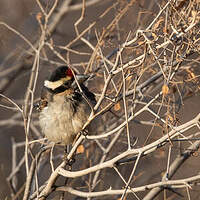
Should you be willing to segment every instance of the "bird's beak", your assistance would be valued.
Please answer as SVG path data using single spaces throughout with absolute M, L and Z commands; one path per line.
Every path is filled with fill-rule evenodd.
M 79 74 L 77 76 L 76 74 L 76 79 L 80 85 L 81 84 L 84 83 L 89 77 L 89 75 Z M 72 84 L 72 86 L 74 89 L 77 85 L 75 79 Z

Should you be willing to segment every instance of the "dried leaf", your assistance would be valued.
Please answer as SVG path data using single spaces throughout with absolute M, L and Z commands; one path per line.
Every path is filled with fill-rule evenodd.
M 83 145 L 79 145 L 76 152 L 77 154 L 84 153 L 85 150 Z
M 165 83 L 162 87 L 162 91 L 163 95 L 167 95 L 169 92 L 169 88 Z
M 115 111 L 119 111 L 121 107 L 120 104 L 121 103 L 118 103 L 114 105 L 114 109 Z
M 36 16 L 36 19 L 39 21 L 41 21 L 42 15 L 41 11 L 40 13 L 39 11 Z

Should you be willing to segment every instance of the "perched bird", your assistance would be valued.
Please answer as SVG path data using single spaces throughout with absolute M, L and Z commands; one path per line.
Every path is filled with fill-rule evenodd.
M 39 112 L 39 123 L 41 127 L 42 131 L 49 140 L 58 143 L 66 145 L 71 144 L 74 140 L 77 135 L 82 129 L 84 125 L 87 121 L 91 113 L 92 109 L 91 107 L 96 104 L 95 95 L 91 92 L 88 89 L 83 83 L 89 76 L 83 75 L 75 75 L 78 82 L 83 93 L 79 89 L 74 76 L 70 68 L 66 66 L 62 66 L 55 69 L 51 74 L 49 79 L 44 81 L 44 84 L 41 97 L 38 108 Z

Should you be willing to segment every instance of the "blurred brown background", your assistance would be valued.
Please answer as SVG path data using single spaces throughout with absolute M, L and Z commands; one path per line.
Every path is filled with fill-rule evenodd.
M 29 78 L 31 63 L 27 58 L 22 70 L 15 69 L 15 64 L 23 59 L 22 53 L 28 46 L 15 34 L 0 24 L 0 92 L 10 98 L 21 106 L 23 105 L 23 101 Z M 0 21 L 4 22 L 21 33 L 27 38 L 34 43 L 38 38 L 39 27 L 36 19 L 39 9 L 34 0 L 1 0 L 0 7 Z M 10 195 L 8 186 L 6 179 L 11 171 L 12 148 L 12 144 L 11 140 L 13 139 L 17 142 L 24 141 L 25 136 L 24 134 L 23 121 L 20 125 L 13 122 L 7 123 L 16 112 L 0 107 L 0 199 L 4 199 Z M 158 8 L 159 1 L 152 1 L 136 1 L 120 21 L 118 32 L 113 31 L 113 34 L 107 39 L 104 50 L 104 54 L 107 55 L 125 40 L 130 31 L 133 33 L 139 28 L 146 27 L 153 18 Z M 117 9 L 113 9 L 102 20 L 98 18 L 106 9 L 117 2 L 126 3 L 129 1 L 104 0 L 90 6 L 86 10 L 86 15 L 82 24 L 78 27 L 82 30 L 97 19 L 96 30 L 101 30 L 106 24 L 110 23 L 113 18 L 117 13 Z M 166 161 L 161 152 L 154 160 L 148 155 L 140 164 L 137 174 L 143 176 L 137 184 L 137 186 L 147 183 L 152 183 L 160 179 L 163 168 L 166 166 Z M 75 38 L 75 33 L 74 24 L 80 16 L 81 10 L 70 10 L 67 14 L 66 14 L 58 25 L 53 35 L 54 41 L 57 45 L 64 44 L 68 44 L 71 40 Z M 188 99 L 184 104 L 179 113 L 179 119 L 181 123 L 191 119 L 199 113 L 199 104 L 200 100 L 198 92 L 194 97 Z M 37 86 L 35 99 L 39 98 L 42 81 L 55 66 L 41 60 L 41 65 L 39 71 L 39 77 Z M 184 173 L 190 175 L 190 173 L 195 174 L 199 169 L 199 157 L 191 158 L 191 162 L 187 162 L 184 166 Z M 148 132 L 142 125 L 135 125 L 135 137 L 139 138 L 138 146 L 143 144 L 144 140 L 144 132 Z M 70 62 L 74 64 L 88 61 L 89 56 L 70 54 Z M 88 47 L 80 42 L 76 42 L 72 48 L 81 51 L 88 51 Z M 91 32 L 88 36 L 95 45 L 95 32 Z M 198 199 L 199 192 L 194 190 L 192 194 L 192 199 Z M 169 192 L 172 199 L 184 199 L 184 197 L 178 197 L 174 194 Z M 176 177 L 186 177 L 180 169 Z M 59 60 L 53 55 L 49 53 L 48 57 L 55 61 Z M 112 170 L 108 170 L 108 175 L 113 176 Z M 72 4 L 78 4 L 82 2 L 74 0 Z M 148 116 L 144 114 L 141 118 L 148 119 Z M 22 149 L 18 154 L 19 158 L 23 153 Z M 1 99 L 1 103 L 4 104 L 5 100 Z M 21 118 L 17 115 L 18 123 Z M 157 136 L 163 135 L 158 131 Z M 23 179 L 24 173 L 19 174 Z M 157 199 L 163 199 L 162 195 Z M 129 171 L 123 172 L 128 175 Z M 40 2 L 45 4 L 45 0 Z M 62 51 L 62 56 L 66 53 Z M 8 69 L 12 69 L 11 73 Z M 143 175 L 143 170 L 146 173 Z

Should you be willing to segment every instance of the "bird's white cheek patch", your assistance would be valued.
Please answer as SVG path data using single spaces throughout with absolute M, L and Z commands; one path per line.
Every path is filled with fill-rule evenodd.
M 53 90 L 59 87 L 64 83 L 62 82 L 64 81 L 60 80 L 53 82 L 46 80 L 44 82 L 44 86 L 48 88 Z

